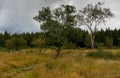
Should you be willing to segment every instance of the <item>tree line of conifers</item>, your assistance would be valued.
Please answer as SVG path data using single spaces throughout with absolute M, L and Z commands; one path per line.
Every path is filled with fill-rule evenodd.
M 17 50 L 23 48 L 33 47 L 40 48 L 45 48 L 45 47 L 47 48 L 51 46 L 54 47 L 56 46 L 57 48 L 57 44 L 55 43 L 50 43 L 56 40 L 54 39 L 52 39 L 48 37 L 46 37 L 46 34 L 42 32 L 30 33 L 15 34 L 9 35 L 11 34 L 6 31 L 4 33 L 0 33 L 0 45 L 1 47 L 5 47 L 9 49 Z M 74 28 L 70 30 L 73 32 L 68 32 L 70 33 L 65 36 L 67 36 L 67 40 L 66 41 L 63 45 L 62 48 L 70 49 L 81 48 L 91 48 L 90 35 L 88 32 L 88 31 L 81 30 L 80 28 Z M 95 48 L 115 48 L 113 47 L 119 48 L 120 46 L 120 28 L 119 30 L 115 29 L 116 30 L 110 30 L 109 28 L 105 30 L 101 30 L 95 33 Z

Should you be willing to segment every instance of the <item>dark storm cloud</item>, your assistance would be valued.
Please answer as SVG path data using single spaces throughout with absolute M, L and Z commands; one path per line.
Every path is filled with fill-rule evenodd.
M 0 32 L 2 32 L 6 30 L 12 33 L 16 32 L 20 33 L 23 32 L 35 32 L 40 31 L 40 27 L 38 22 L 34 21 L 33 18 L 36 14 L 37 15 L 39 9 L 40 11 L 41 7 L 46 6 L 51 6 L 49 7 L 54 8 L 62 4 L 68 4 L 68 3 L 75 6 L 80 9 L 81 8 L 88 4 L 89 3 L 97 3 L 99 1 L 105 1 L 105 6 L 109 7 L 115 14 L 116 16 L 117 17 L 113 20 L 108 22 L 109 26 L 111 26 L 111 28 L 115 28 L 113 27 L 117 26 L 115 27 L 120 28 L 120 22 L 119 24 L 120 18 L 120 9 L 119 11 L 120 4 L 120 0 L 0 0 Z

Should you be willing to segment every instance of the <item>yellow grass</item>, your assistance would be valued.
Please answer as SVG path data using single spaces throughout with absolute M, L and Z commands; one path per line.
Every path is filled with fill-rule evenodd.
M 120 78 L 120 61 L 118 60 L 110 60 L 98 59 L 90 58 L 85 56 L 87 52 L 91 51 L 89 50 L 62 50 L 61 56 L 57 59 L 54 59 L 54 57 L 56 52 L 57 51 L 48 49 L 46 50 L 42 50 L 42 52 L 38 52 L 40 51 L 36 49 L 24 49 L 26 50 L 22 50 L 14 52 L 8 52 L 10 53 L 4 52 L 0 52 L 0 78 Z M 28 71 L 25 71 L 22 69 L 26 68 L 30 68 L 28 67 L 33 67 L 33 69 Z M 120 50 L 109 50 L 113 52 L 120 52 Z

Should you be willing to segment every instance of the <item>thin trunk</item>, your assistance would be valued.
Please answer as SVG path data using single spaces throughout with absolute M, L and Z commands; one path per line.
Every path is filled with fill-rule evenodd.
M 60 54 L 60 47 L 58 47 L 56 57 L 54 58 L 58 58 Z
M 38 47 L 38 53 L 40 54 L 42 50 L 42 49 L 39 45 Z
M 92 51 L 94 48 L 94 39 L 95 37 L 92 33 L 91 36 L 91 45 Z

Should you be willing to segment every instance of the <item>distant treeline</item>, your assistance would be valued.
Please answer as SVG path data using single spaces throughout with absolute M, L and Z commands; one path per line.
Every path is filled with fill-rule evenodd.
M 47 33 L 43 32 L 30 33 L 28 32 L 29 33 L 16 34 L 16 33 L 11 35 L 9 32 L 5 31 L 4 33 L 0 33 L 0 45 L 1 47 L 5 47 L 9 49 L 12 49 L 17 50 L 22 48 L 31 47 L 43 48 L 44 47 L 51 47 L 51 46 L 53 47 L 58 46 L 54 43 L 50 43 L 54 40 L 47 37 Z M 66 34 L 66 38 L 68 38 L 64 41 L 67 41 L 63 44 L 62 48 L 66 48 L 70 49 L 77 48 L 91 48 L 91 46 L 90 35 L 88 31 L 83 30 L 79 28 L 71 28 L 70 30 L 69 28 L 69 33 Z M 111 30 L 108 28 L 105 30 L 101 29 L 101 30 L 95 33 L 95 48 L 115 48 L 113 47 L 119 48 L 120 46 L 120 29 L 116 30 L 118 29 Z

